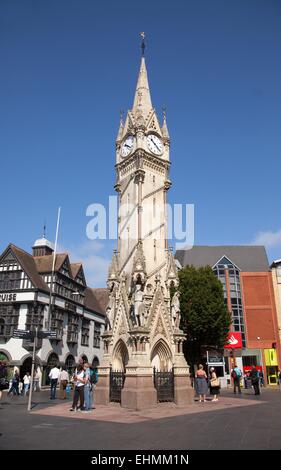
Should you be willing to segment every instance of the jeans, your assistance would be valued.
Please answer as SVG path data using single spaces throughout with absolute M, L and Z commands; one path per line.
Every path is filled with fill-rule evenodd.
M 18 390 L 19 383 L 17 382 L 12 382 L 12 385 L 8 392 L 8 394 L 9 396 L 12 392 L 15 395 L 19 395 L 19 388 Z
M 49 398 L 54 399 L 56 398 L 56 390 L 58 379 L 51 379 L 51 397 Z
M 241 391 L 240 378 L 235 378 L 234 381 L 234 393 L 236 393 L 236 388 L 238 388 L 238 392 L 241 393 Z
M 24 395 L 27 395 L 28 389 L 29 391 L 30 384 L 24 384 Z
M 84 408 L 84 385 L 78 387 L 76 386 L 74 390 L 74 397 L 72 407 L 73 409 L 77 408 L 78 403 L 78 399 L 80 399 L 80 409 L 83 410 Z
M 87 383 L 84 387 L 84 397 L 85 409 L 88 410 L 92 409 L 93 401 L 93 395 L 92 388 L 91 384 Z

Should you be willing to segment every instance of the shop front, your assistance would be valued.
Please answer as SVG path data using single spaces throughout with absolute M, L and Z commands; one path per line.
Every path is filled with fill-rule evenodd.
M 267 381 L 269 385 L 278 385 L 278 369 L 277 350 L 275 349 L 264 349 L 265 364 Z

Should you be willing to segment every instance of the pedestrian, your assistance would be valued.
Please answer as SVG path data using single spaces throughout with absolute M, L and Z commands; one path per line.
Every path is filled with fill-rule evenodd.
M 7 378 L 8 372 L 7 374 L 7 369 L 6 365 L 4 361 L 0 361 L 0 402 L 2 398 L 3 390 L 10 388 L 9 387 L 9 383 Z
M 278 372 L 278 376 L 279 388 L 281 392 L 281 370 L 279 370 Z
M 195 388 L 196 392 L 199 396 L 199 402 L 206 402 L 206 395 L 208 391 L 207 375 L 203 368 L 203 364 L 199 364 L 198 369 L 196 373 L 195 384 Z
M 26 374 L 23 379 L 24 389 L 24 396 L 27 395 L 28 392 L 30 387 L 31 381 L 31 377 L 29 372 L 26 372 Z
M 58 380 L 60 374 L 60 370 L 58 368 L 56 364 L 55 364 L 53 368 L 51 370 L 49 374 L 50 382 L 50 390 L 51 394 L 50 399 L 56 399 L 56 391 Z
M 69 380 L 69 375 L 67 371 L 65 366 L 63 366 L 61 371 L 59 375 L 60 393 L 60 399 L 66 399 L 66 388 L 68 384 Z
M 264 387 L 264 375 L 262 370 L 260 370 L 259 373 L 260 386 L 263 387 Z
M 220 385 L 219 378 L 218 378 L 214 367 L 211 367 L 210 370 L 210 393 L 213 397 L 212 401 L 215 402 L 219 401 L 218 400 L 218 395 L 220 392 Z
M 260 395 L 259 381 L 258 372 L 255 366 L 252 366 L 252 369 L 250 373 L 251 382 L 255 392 L 255 395 Z
M 80 400 L 80 411 L 85 411 L 84 408 L 84 395 L 85 377 L 85 373 L 84 369 L 83 364 L 78 364 L 77 368 L 73 377 L 74 385 L 74 397 L 72 406 L 70 410 L 71 411 L 77 411 L 78 407 L 78 400 Z
M 84 394 L 85 410 L 89 412 L 93 411 L 92 410 L 93 383 L 92 384 L 93 371 L 90 364 L 88 363 L 84 363 L 85 379 Z
M 13 395 L 15 395 L 19 396 L 19 383 L 20 379 L 19 374 L 17 369 L 15 369 L 14 374 L 12 379 L 12 383 L 10 388 L 8 392 L 8 396 L 10 396 L 13 392 Z
M 92 408 L 95 409 L 94 404 L 94 396 L 95 392 L 94 391 L 97 385 L 99 379 L 98 368 L 95 366 L 91 366 L 91 369 L 93 373 L 91 378 L 92 382 Z
M 238 388 L 238 393 L 241 394 L 241 385 L 242 371 L 238 367 L 236 363 L 231 373 L 231 376 L 233 380 L 234 388 L 234 394 L 236 394 L 236 388 Z
M 41 374 L 40 374 L 39 370 L 40 370 L 38 366 L 34 375 L 33 386 L 33 391 L 40 391 L 39 383 Z

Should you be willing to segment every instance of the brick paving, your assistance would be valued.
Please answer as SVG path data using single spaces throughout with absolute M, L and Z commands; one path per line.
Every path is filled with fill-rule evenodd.
M 48 392 L 34 393 L 34 406 L 32 412 L 27 412 L 27 397 L 15 397 L 8 400 L 5 396 L 0 408 L 0 449 L 78 449 L 101 450 L 120 450 L 129 449 L 150 450 L 161 449 L 165 450 L 218 449 L 281 449 L 281 394 L 280 390 L 264 389 L 261 396 L 255 397 L 252 391 L 243 390 L 242 396 L 234 396 L 230 390 L 222 391 L 219 402 L 195 403 L 183 408 L 178 408 L 171 404 L 164 404 L 154 409 L 139 412 L 122 409 L 119 405 L 111 405 L 107 407 L 98 406 L 92 413 L 86 414 L 69 412 L 71 401 L 63 402 L 59 400 L 50 401 Z
M 266 402 L 261 399 L 255 401 L 240 397 L 222 396 L 218 402 L 211 402 L 211 398 L 204 403 L 194 402 L 196 403 L 183 407 L 178 407 L 174 404 L 170 403 L 161 403 L 155 408 L 139 411 L 124 409 L 118 404 L 111 404 L 107 406 L 98 405 L 91 413 L 70 412 L 70 402 L 59 402 L 46 408 L 38 409 L 35 408 L 32 414 L 51 416 L 82 420 L 91 420 L 124 423 L 134 423 L 146 421 L 157 420 L 166 418 L 201 413 L 238 407 L 253 406 L 258 406 Z

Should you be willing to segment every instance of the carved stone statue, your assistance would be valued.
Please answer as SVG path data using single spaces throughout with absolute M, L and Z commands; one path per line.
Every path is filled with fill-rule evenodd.
M 179 328 L 181 315 L 180 314 L 180 303 L 179 298 L 180 294 L 177 290 L 173 296 L 171 304 L 171 308 L 172 324 L 174 327 Z
M 114 313 L 115 297 L 115 284 L 113 283 L 111 283 L 110 287 L 110 291 L 109 300 L 108 304 L 106 308 L 106 318 L 107 316 L 106 329 L 107 331 L 111 330 L 113 327 L 114 319 L 115 311 Z
M 138 326 L 142 326 L 144 321 L 144 317 L 143 319 L 144 313 L 143 295 L 143 291 L 141 290 L 141 286 L 140 284 L 136 284 L 135 291 L 133 295 L 134 314 L 136 319 L 137 324 Z

